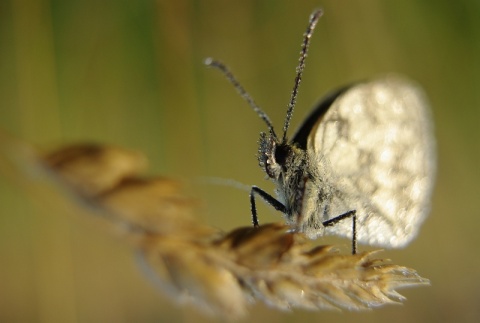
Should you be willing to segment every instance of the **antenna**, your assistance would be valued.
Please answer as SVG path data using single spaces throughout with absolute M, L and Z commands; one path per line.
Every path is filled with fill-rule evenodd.
M 283 129 L 283 137 L 282 142 L 285 142 L 287 139 L 287 131 L 289 127 L 295 105 L 299 87 L 301 80 L 304 68 L 311 37 L 319 18 L 323 15 L 323 11 L 321 9 L 317 9 L 311 14 L 309 23 L 303 39 L 301 52 L 300 53 L 299 64 L 296 69 L 296 74 L 294 86 L 291 97 L 288 107 L 285 122 Z
M 250 106 L 267 125 L 271 134 L 272 134 L 274 138 L 277 138 L 273 128 L 273 125 L 268 116 L 255 102 L 248 92 L 247 92 L 237 80 L 231 71 L 224 64 L 219 61 L 215 60 L 211 58 L 207 58 L 204 63 L 208 66 L 216 68 L 222 72 L 227 79 L 234 87 L 240 95 Z

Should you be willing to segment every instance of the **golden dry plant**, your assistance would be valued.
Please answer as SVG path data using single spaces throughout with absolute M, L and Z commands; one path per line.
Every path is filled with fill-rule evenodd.
M 266 224 L 258 228 L 248 227 L 238 228 L 230 232 L 223 232 L 194 220 L 199 201 L 185 195 L 179 182 L 165 177 L 146 178 L 140 175 L 145 168 L 148 160 L 141 154 L 117 147 L 89 144 L 72 145 L 47 154 L 37 154 L 26 146 L 17 143 L 8 147 L 2 139 L 2 160 L 12 160 L 18 164 L 33 162 L 30 166 L 41 170 L 57 183 L 62 191 L 66 191 L 84 208 L 109 220 L 113 225 L 118 225 L 139 254 L 141 263 L 152 280 L 166 293 L 177 302 L 193 304 L 208 313 L 230 319 L 245 315 L 250 304 L 260 301 L 280 310 L 299 308 L 311 310 L 332 309 L 363 310 L 401 301 L 405 298 L 396 292 L 398 288 L 429 284 L 428 280 L 421 277 L 413 269 L 392 264 L 374 257 L 374 251 L 352 255 L 341 254 L 332 246 L 316 246 L 301 234 L 293 232 L 285 224 Z

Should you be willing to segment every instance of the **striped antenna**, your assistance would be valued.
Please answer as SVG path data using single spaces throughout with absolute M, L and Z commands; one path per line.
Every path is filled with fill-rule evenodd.
M 305 67 L 305 62 L 311 37 L 319 18 L 323 15 L 323 11 L 321 9 L 317 9 L 311 14 L 309 23 L 303 39 L 301 52 L 300 53 L 299 64 L 296 69 L 296 74 L 294 86 L 291 97 L 288 107 L 285 122 L 283 129 L 283 137 L 282 142 L 286 142 L 287 138 L 287 131 L 289 127 L 293 112 L 295 106 L 298 93 L 299 86 L 301 82 L 302 75 Z
M 234 87 L 240 95 L 250 106 L 267 125 L 271 134 L 272 134 L 274 138 L 278 138 L 277 137 L 274 131 L 273 125 L 270 119 L 266 113 L 258 106 L 250 95 L 243 87 L 238 81 L 230 70 L 224 64 L 219 61 L 215 60 L 211 58 L 207 58 L 204 63 L 208 66 L 216 68 L 222 72 L 227 79 Z

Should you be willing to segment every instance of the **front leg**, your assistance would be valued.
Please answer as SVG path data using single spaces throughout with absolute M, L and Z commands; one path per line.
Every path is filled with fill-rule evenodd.
M 283 213 L 286 213 L 286 209 L 284 205 L 276 199 L 261 189 L 253 185 L 250 194 L 251 210 L 252 216 L 252 220 L 254 227 L 258 227 L 259 225 L 256 208 L 255 199 L 255 194 L 257 194 L 261 197 L 269 204 L 275 208 L 277 210 Z

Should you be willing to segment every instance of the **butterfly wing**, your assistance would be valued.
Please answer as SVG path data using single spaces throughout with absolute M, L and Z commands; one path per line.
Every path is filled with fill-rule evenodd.
M 331 101 L 330 107 L 320 104 L 297 133 L 293 140 L 301 144 L 306 139 L 307 152 L 314 153 L 322 167 L 323 185 L 330 186 L 329 190 L 332 194 L 324 211 L 317 215 L 322 222 L 351 210 L 356 210 L 357 218 L 357 239 L 361 243 L 386 247 L 401 247 L 410 242 L 416 235 L 421 224 L 428 214 L 435 170 L 435 148 L 430 121 L 430 112 L 424 96 L 418 87 L 400 77 L 390 76 L 383 79 L 358 84 L 341 90 L 335 93 L 324 102 Z M 339 223 L 326 229 L 327 234 L 352 237 L 352 223 L 348 220 L 344 220 Z

